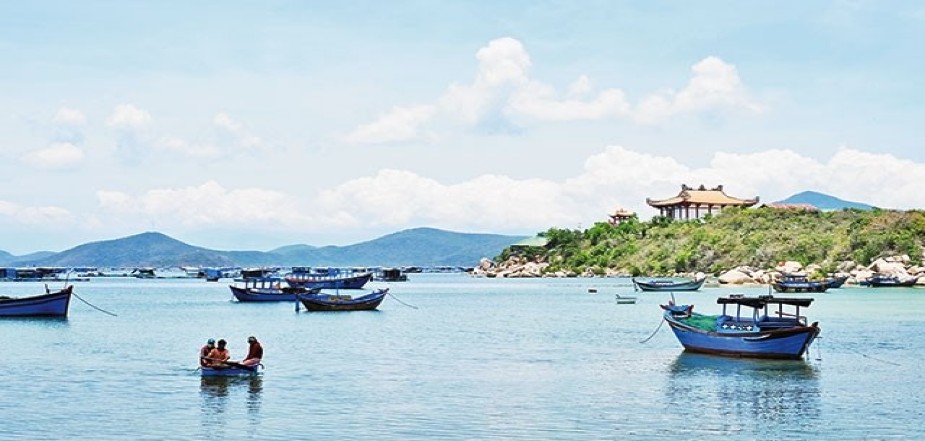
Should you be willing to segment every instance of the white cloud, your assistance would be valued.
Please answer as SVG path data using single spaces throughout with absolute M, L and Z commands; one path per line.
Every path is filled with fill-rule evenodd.
M 743 109 L 750 112 L 758 112 L 763 109 L 749 97 L 734 65 L 725 62 L 719 58 L 710 56 L 700 61 L 692 67 L 693 76 L 685 88 L 677 92 L 670 90 L 651 95 L 643 99 L 633 113 L 634 120 L 643 123 L 657 123 L 678 114 L 691 113 L 708 110 L 726 110 Z
M 423 125 L 441 116 L 471 127 L 508 125 L 512 123 L 525 124 L 548 121 L 624 119 L 642 124 L 655 124 L 679 115 L 710 111 L 732 111 L 761 112 L 761 106 L 750 97 L 734 66 L 717 57 L 707 57 L 692 66 L 692 76 L 687 85 L 679 91 L 668 89 L 646 96 L 635 106 L 628 100 L 624 91 L 618 88 L 607 88 L 596 92 L 588 75 L 581 75 L 561 93 L 552 85 L 531 77 L 532 60 L 522 44 L 516 39 L 504 37 L 492 41 L 476 52 L 478 69 L 474 80 L 469 84 L 452 83 L 434 105 L 424 104 L 397 107 L 374 122 L 359 126 L 347 137 L 348 141 L 358 143 L 373 143 L 420 138 Z
M 312 220 L 292 204 L 292 197 L 275 191 L 251 188 L 241 189 L 226 189 L 214 181 L 208 181 L 201 185 L 182 188 L 153 189 L 135 198 L 120 191 L 98 191 L 97 196 L 100 207 L 105 211 L 118 216 L 134 216 L 164 226 L 253 225 L 266 224 L 296 226 Z
M 58 108 L 58 110 L 52 120 L 54 123 L 64 125 L 82 125 L 86 124 L 86 117 L 80 110 L 64 107 Z
M 418 127 L 432 117 L 435 111 L 433 106 L 424 105 L 408 107 L 395 107 L 388 113 L 381 116 L 377 121 L 358 127 L 346 137 L 346 141 L 354 143 L 382 143 L 409 140 L 419 138 Z
M 72 215 L 68 210 L 58 207 L 49 206 L 37 207 L 23 206 L 18 204 L 0 200 L 0 218 L 8 219 L 20 224 L 28 225 L 59 226 L 72 221 Z
M 237 145 L 248 148 L 255 147 L 261 147 L 262 141 L 259 137 L 252 134 L 246 130 L 243 124 L 233 119 L 227 113 L 221 112 L 213 116 L 213 125 L 218 128 L 221 129 L 232 136 L 231 142 Z
M 208 144 L 194 144 L 178 138 L 171 137 L 167 137 L 162 139 L 157 145 L 161 149 L 175 152 L 195 157 L 204 158 L 214 158 L 219 156 L 221 152 L 216 146 Z
M 106 124 L 111 127 L 123 129 L 136 129 L 148 126 L 152 123 L 152 118 L 148 112 L 131 104 L 123 104 L 116 106 L 113 112 L 107 120 Z
M 30 152 L 23 156 L 22 160 L 26 163 L 36 168 L 42 169 L 53 170 L 73 168 L 83 160 L 84 156 L 83 150 L 73 144 L 64 142 L 52 144 L 46 148 Z

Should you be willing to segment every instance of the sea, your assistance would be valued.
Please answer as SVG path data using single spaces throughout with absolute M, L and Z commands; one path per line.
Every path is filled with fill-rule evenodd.
M 823 330 L 803 361 L 766 361 L 686 354 L 662 319 L 660 305 L 671 299 L 671 293 L 635 292 L 629 278 L 505 279 L 474 278 L 463 273 L 419 274 L 406 282 L 369 284 L 368 288 L 389 287 L 391 294 L 376 311 L 319 313 L 297 310 L 294 302 L 257 304 L 233 302 L 227 280 L 99 278 L 76 282 L 68 319 L 0 319 L 0 440 L 760 440 L 925 440 L 925 400 L 922 395 L 925 348 L 925 288 L 842 288 L 812 295 L 816 302 L 803 312 Z M 234 360 L 245 355 L 251 334 L 263 343 L 265 371 L 258 377 L 203 379 L 197 367 L 198 350 L 209 338 L 226 339 Z M 701 314 L 719 313 L 715 298 L 733 293 L 766 294 L 767 287 L 708 287 L 697 292 L 673 294 L 677 303 L 691 303 Z M 0 284 L 0 295 L 35 295 L 45 290 L 41 283 Z M 637 296 L 636 304 L 618 304 L 616 296 Z

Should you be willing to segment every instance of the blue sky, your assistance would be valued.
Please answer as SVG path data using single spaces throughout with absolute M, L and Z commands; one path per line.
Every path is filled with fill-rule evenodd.
M 52 250 L 149 231 L 159 231 L 192 244 L 219 249 L 270 249 L 287 244 L 346 245 L 419 225 L 465 232 L 532 234 L 552 227 L 582 228 L 603 220 L 617 207 L 631 209 L 645 219 L 658 213 L 644 199 L 674 196 L 682 185 L 723 185 L 729 195 L 771 202 L 807 189 L 885 207 L 904 209 L 925 207 L 923 145 L 923 65 L 920 48 L 925 39 L 925 6 L 917 2 L 450 2 L 428 1 L 372 2 L 35 2 L 0 2 L 0 249 L 16 254 Z

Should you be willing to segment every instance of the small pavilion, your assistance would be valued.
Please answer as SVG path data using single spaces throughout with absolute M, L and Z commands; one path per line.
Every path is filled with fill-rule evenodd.
M 636 215 L 634 212 L 628 211 L 622 207 L 618 207 L 613 214 L 608 215 L 610 218 L 609 223 L 612 225 L 618 225 L 623 222 L 631 218 Z
M 646 199 L 647 204 L 659 210 L 661 216 L 670 218 L 674 220 L 682 220 L 699 219 L 708 214 L 719 214 L 724 208 L 733 206 L 748 207 L 755 205 L 760 200 L 757 196 L 751 199 L 739 199 L 725 194 L 722 185 L 707 190 L 703 185 L 695 189 L 686 185 L 682 185 L 680 193 L 676 196 L 661 200 Z

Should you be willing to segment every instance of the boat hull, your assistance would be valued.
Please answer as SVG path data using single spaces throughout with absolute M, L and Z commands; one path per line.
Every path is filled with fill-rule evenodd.
M 231 285 L 229 287 L 235 299 L 241 302 L 265 302 L 296 301 L 296 295 L 300 293 L 304 294 L 317 293 L 321 289 L 271 289 L 263 288 L 259 289 L 249 288 L 243 288 Z
M 66 317 L 67 315 L 73 287 L 69 286 L 59 291 L 35 296 L 15 298 L 0 299 L 0 317 Z
M 286 277 L 286 281 L 290 286 L 299 287 L 325 289 L 362 289 L 372 278 L 372 273 L 365 273 L 360 275 L 338 277 L 322 276 L 301 276 L 295 275 Z
M 303 295 L 301 294 L 297 296 L 302 305 L 309 311 L 313 312 L 328 311 L 350 311 L 373 310 L 379 306 L 388 292 L 388 289 L 382 289 L 360 297 L 354 298 L 347 296 L 343 296 L 324 294 L 313 294 Z
M 664 280 L 641 281 L 634 278 L 632 280 L 637 288 L 643 291 L 696 291 L 700 289 L 704 283 L 706 279 L 702 278 L 690 281 L 682 282 L 675 282 Z
M 675 319 L 670 313 L 666 313 L 665 318 L 678 340 L 686 351 L 700 353 L 738 357 L 777 359 L 800 359 L 820 332 L 820 328 L 816 326 L 800 326 L 791 328 L 767 331 L 751 332 L 738 332 L 734 333 L 707 331 L 689 326 Z
M 826 282 L 798 282 L 794 283 L 780 282 L 776 282 L 771 284 L 775 291 L 781 293 L 819 293 L 824 292 L 830 287 Z
M 223 368 L 201 367 L 200 369 L 201 373 L 201 377 L 231 377 L 252 376 L 259 375 L 260 371 L 259 366 L 253 369 L 249 369 L 238 367 L 227 367 Z

